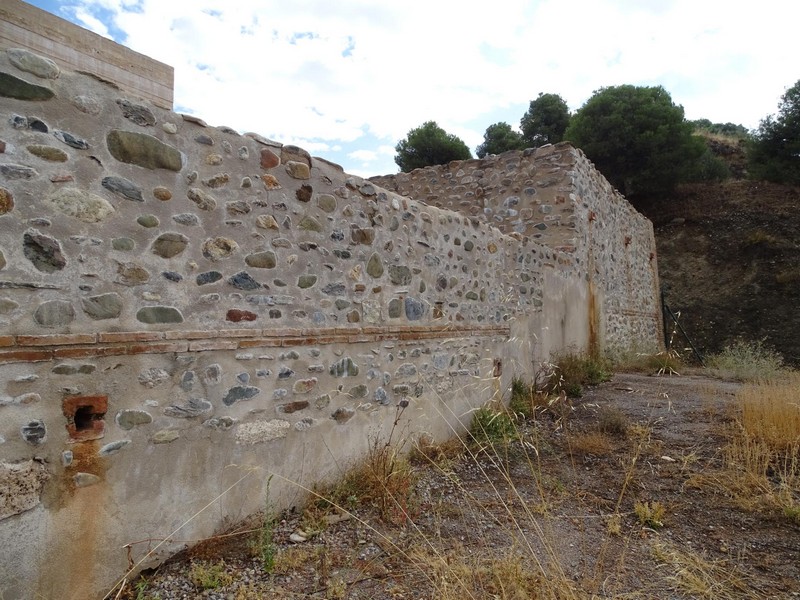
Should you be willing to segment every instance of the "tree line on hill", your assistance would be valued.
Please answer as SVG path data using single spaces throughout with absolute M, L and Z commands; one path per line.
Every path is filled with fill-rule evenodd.
M 678 183 L 694 181 L 721 181 L 730 175 L 726 164 L 715 156 L 698 132 L 742 139 L 746 145 L 749 177 L 800 186 L 800 80 L 781 97 L 777 114 L 765 117 L 754 132 L 734 123 L 713 123 L 707 119 L 693 121 L 685 120 L 683 106 L 676 105 L 664 87 L 623 85 L 600 88 L 575 113 L 571 113 L 563 97 L 552 93 L 540 93 L 522 117 L 518 132 L 509 123 L 499 122 L 487 127 L 483 142 L 475 150 L 479 158 L 512 150 L 538 147 L 567 140 L 580 148 L 612 184 L 630 198 L 668 194 Z M 413 129 L 397 144 L 395 161 L 403 172 L 423 167 L 471 158 L 471 151 L 462 140 L 444 130 L 433 120 Z

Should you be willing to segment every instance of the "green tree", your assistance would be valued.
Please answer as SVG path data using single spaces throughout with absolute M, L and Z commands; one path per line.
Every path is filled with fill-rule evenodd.
M 470 150 L 460 138 L 445 131 L 434 121 L 429 121 L 418 127 L 409 131 L 406 138 L 400 141 L 395 148 L 396 152 L 395 161 L 404 173 L 418 168 L 447 163 L 453 160 L 463 160 L 471 158 Z
M 775 116 L 771 115 L 762 120 L 759 127 L 754 134 L 748 150 L 748 169 L 750 177 L 793 185 L 800 185 L 800 80 L 784 93 L 779 104 L 779 113 Z
M 531 147 L 537 147 L 552 143 L 558 143 L 564 139 L 564 134 L 570 122 L 570 113 L 567 104 L 561 96 L 550 93 L 546 94 L 540 93 L 536 100 L 531 101 L 528 110 L 521 119 L 520 126 L 526 146 Z
M 499 122 L 488 126 L 484 134 L 484 142 L 476 148 L 476 153 L 479 158 L 482 158 L 489 154 L 499 154 L 511 150 L 518 150 L 525 147 L 521 134 L 513 130 L 509 124 L 504 122 Z
M 672 190 L 677 183 L 688 180 L 697 174 L 693 164 L 706 152 L 704 141 L 692 135 L 693 125 L 685 120 L 683 108 L 674 104 L 669 93 L 662 86 L 646 87 L 624 85 L 600 89 L 575 113 L 564 136 L 581 148 L 608 180 L 629 197 L 643 195 L 662 195 Z

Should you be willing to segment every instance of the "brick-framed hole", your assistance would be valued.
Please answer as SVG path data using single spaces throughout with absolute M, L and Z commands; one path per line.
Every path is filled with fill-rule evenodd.
M 108 396 L 74 396 L 62 400 L 62 411 L 67 420 L 66 428 L 69 435 L 69 442 L 80 442 L 102 438 L 104 435 L 105 423 L 104 419 L 108 408 Z

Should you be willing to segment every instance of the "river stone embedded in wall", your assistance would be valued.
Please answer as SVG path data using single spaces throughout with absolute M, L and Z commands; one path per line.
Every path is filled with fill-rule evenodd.
M 355 414 L 355 410 L 351 408 L 347 407 L 341 407 L 332 413 L 331 417 L 339 424 L 343 424 L 347 422 L 352 419 Z
M 117 270 L 118 277 L 115 281 L 127 286 L 135 286 L 144 284 L 149 280 L 150 276 L 146 269 L 135 263 L 131 262 L 124 263 L 118 263 Z
M 354 243 L 359 244 L 370 245 L 373 243 L 375 236 L 375 230 L 372 228 L 360 228 L 354 225 L 351 228 L 351 239 Z
M 100 484 L 101 478 L 95 474 L 83 472 L 78 472 L 72 477 L 74 485 L 78 488 L 89 487 L 93 485 Z
M 209 414 L 213 411 L 213 406 L 208 400 L 201 398 L 191 398 L 188 402 L 182 405 L 171 405 L 165 408 L 163 412 L 166 416 L 178 418 L 192 418 Z
M 248 400 L 259 394 L 262 390 L 260 388 L 253 386 L 234 386 L 228 390 L 222 400 L 223 404 L 230 406 L 241 400 Z
M 52 146 L 42 145 L 28 145 L 26 147 L 27 151 L 41 159 L 53 162 L 65 162 L 69 159 L 67 153 L 59 149 Z
M 151 389 L 162 384 L 171 378 L 168 372 L 159 368 L 151 368 L 142 372 L 138 377 L 138 382 L 149 389 Z
M 220 365 L 215 363 L 206 367 L 203 371 L 202 375 L 204 382 L 208 385 L 215 385 L 221 383 L 222 379 L 222 369 Z
M 184 319 L 182 314 L 177 308 L 169 306 L 147 306 L 139 309 L 136 314 L 136 318 L 141 322 L 148 324 L 157 324 L 182 323 Z
M 34 169 L 26 166 L 8 163 L 10 164 L 0 164 L 0 176 L 8 180 L 25 180 L 34 178 L 38 176 L 38 172 Z
M 285 145 L 281 147 L 281 160 L 284 164 L 289 161 L 295 161 L 303 163 L 310 167 L 311 165 L 311 156 L 306 150 L 294 145 Z
M 318 381 L 316 377 L 305 379 L 301 379 L 296 381 L 293 387 L 293 392 L 299 394 L 303 394 L 308 393 L 313 390 L 316 386 Z
M 390 265 L 388 268 L 389 277 L 393 284 L 398 285 L 406 285 L 410 283 L 412 278 L 411 270 L 406 266 Z
M 8 298 L 0 298 L 0 314 L 8 314 L 12 312 L 18 308 L 19 304 Z
M 138 215 L 136 222 L 140 225 L 146 228 L 153 228 L 158 227 L 160 223 L 158 218 L 155 215 L 149 214 Z
M 46 428 L 45 423 L 41 420 L 32 420 L 20 428 L 20 433 L 24 441 L 32 445 L 37 446 L 44 442 L 46 439 Z
M 109 456 L 118 453 L 122 449 L 131 443 L 131 440 L 120 440 L 113 442 L 103 445 L 98 452 L 98 456 Z
M 196 276 L 196 284 L 200 286 L 213 283 L 220 280 L 224 277 L 220 272 L 216 271 L 211 271 L 207 272 L 201 273 Z
M 48 201 L 58 210 L 62 213 L 88 223 L 100 222 L 115 212 L 113 205 L 103 198 L 87 191 L 76 188 L 65 188 L 57 191 L 49 197 Z
M 277 412 L 284 414 L 291 414 L 305 409 L 309 407 L 309 402 L 304 400 L 305 401 L 296 401 L 282 404 L 276 407 Z
M 256 226 L 263 229 L 271 229 L 275 230 L 279 229 L 279 225 L 275 219 L 272 215 L 259 215 L 256 219 Z
M 84 150 L 89 148 L 89 145 L 87 141 L 72 134 L 66 131 L 60 130 L 53 130 L 53 136 L 67 145 L 75 149 Z
M 106 141 L 109 151 L 113 157 L 121 162 L 136 165 L 153 170 L 160 168 L 178 172 L 182 169 L 182 155 L 178 150 L 164 143 L 152 136 L 145 134 L 114 129 L 106 135 Z
M 277 179 L 274 175 L 269 174 L 265 174 L 261 176 L 262 182 L 267 190 L 274 190 L 281 189 L 282 187 Z
M 378 278 L 382 276 L 384 272 L 384 267 L 382 261 L 380 257 L 377 253 L 373 253 L 370 258 L 368 262 L 366 267 L 366 271 L 370 276 L 374 278 Z
M 389 318 L 399 318 L 402 313 L 402 300 L 394 298 L 389 301 L 388 314 Z
M 212 211 L 216 209 L 217 203 L 216 199 L 210 194 L 199 188 L 190 188 L 187 193 L 187 197 L 201 210 Z
M 109 293 L 81 299 L 83 311 L 91 318 L 95 320 L 99 320 L 110 319 L 119 317 L 123 308 L 123 302 L 121 297 L 116 293 Z
M 426 306 L 424 302 L 420 300 L 409 297 L 406 297 L 404 302 L 406 317 L 412 321 L 421 319 L 424 315 L 426 310 Z
M 395 377 L 400 378 L 409 377 L 417 374 L 417 367 L 412 363 L 404 363 L 398 367 L 395 373 Z
M 119 251 L 132 251 L 135 247 L 135 243 L 133 239 L 125 237 L 120 238 L 116 238 L 112 239 L 112 249 Z
M 92 115 L 98 115 L 102 109 L 101 105 L 95 97 L 88 95 L 77 95 L 72 100 L 73 106 L 82 112 Z
M 202 180 L 203 185 L 210 188 L 215 189 L 223 187 L 230 181 L 230 175 L 227 173 L 219 173 L 209 178 Z M 222 157 L 218 155 L 211 155 L 218 158 L 219 162 L 214 161 L 214 164 L 221 164 L 222 160 Z M 211 158 L 209 157 L 207 161 Z
M 280 165 L 281 160 L 271 149 L 267 148 L 262 148 L 260 152 L 260 166 L 265 169 L 270 169 Z
M 25 80 L 5 72 L 0 72 L 0 96 L 12 98 L 20 100 L 35 101 L 49 100 L 56 94 L 50 89 L 43 86 L 31 83 Z
M 290 161 L 286 163 L 286 172 L 292 177 L 296 179 L 303 180 L 308 180 L 310 177 L 310 169 L 307 164 L 294 161 Z
M 33 404 L 41 401 L 41 396 L 37 393 L 32 392 L 13 397 L 0 397 L 0 406 L 8 406 L 15 405 L 17 406 Z
M 367 396 L 369 392 L 368 388 L 365 384 L 360 384 L 353 387 L 348 392 L 351 397 L 357 399 L 363 398 Z
M 308 274 L 299 276 L 297 284 L 300 289 L 306 289 L 312 287 L 316 284 L 317 280 L 317 275 Z
M 256 268 L 263 268 L 270 269 L 275 268 L 277 261 L 276 254 L 272 251 L 265 251 L 261 252 L 250 254 L 245 257 L 245 261 L 247 265 Z
M 172 217 L 175 222 L 181 225 L 188 226 L 200 226 L 200 220 L 198 216 L 192 213 L 180 213 L 182 214 L 177 214 Z
M 203 256 L 212 261 L 216 261 L 227 258 L 237 251 L 239 247 L 238 243 L 229 238 L 219 236 L 219 237 L 208 239 L 202 244 L 202 252 Z
M 34 460 L 10 463 L 0 462 L 0 488 L 3 492 L 0 496 L 0 521 L 10 516 L 22 513 L 35 507 L 40 503 L 40 496 L 44 485 L 50 476 L 44 463 Z
M 305 231 L 322 232 L 323 228 L 321 224 L 315 219 L 309 216 L 304 216 L 297 225 L 298 229 Z
M 351 357 L 344 357 L 330 366 L 329 373 L 335 377 L 354 377 L 358 375 L 359 371 L 358 365 L 353 361 Z
M 335 211 L 336 207 L 336 201 L 335 197 L 329 194 L 320 194 L 317 199 L 317 204 L 320 209 L 327 213 L 331 213 Z
M 56 328 L 63 327 L 70 324 L 74 320 L 75 312 L 71 303 L 67 301 L 57 300 L 41 303 L 34 313 L 34 321 L 43 327 L 50 328 Z
M 262 421 L 240 424 L 237 429 L 235 437 L 237 442 L 245 444 L 253 444 L 270 441 L 277 439 L 283 438 L 287 435 L 291 425 L 288 421 L 277 420 Z
M 0 249 L 0 270 L 2 270 L 7 264 L 4 253 Z
M 130 430 L 137 426 L 152 423 L 153 420 L 151 414 L 145 411 L 132 409 L 130 410 L 123 410 L 118 412 L 115 418 L 117 425 L 124 430 Z
M 153 196 L 157 199 L 161 201 L 169 201 L 172 197 L 172 192 L 167 188 L 162 186 L 158 186 L 153 189 Z
M 227 431 L 236 423 L 235 419 L 229 416 L 223 416 L 210 419 L 203 422 L 203 426 L 208 428 L 215 429 L 221 431 Z
M 261 287 L 261 284 L 254 279 L 246 271 L 242 271 L 232 276 L 227 280 L 229 284 L 238 289 L 247 291 L 257 289 Z
M 60 70 L 56 63 L 50 59 L 21 48 L 10 48 L 6 51 L 11 63 L 20 70 L 30 73 L 40 78 L 47 79 L 54 79 L 58 78 L 60 74 Z
M 52 373 L 60 375 L 90 374 L 96 371 L 96 366 L 88 363 L 79 365 L 75 365 L 63 363 L 55 366 L 51 371 Z
M 125 178 L 114 176 L 107 176 L 102 179 L 101 185 L 105 188 L 122 198 L 138 202 L 145 202 L 141 190 L 136 184 Z
M 160 235 L 152 244 L 152 252 L 160 257 L 169 259 L 183 252 L 189 242 L 189 238 L 179 233 L 168 232 Z
M 124 99 L 117 99 L 116 101 L 122 112 L 124 117 L 136 124 L 144 127 L 155 125 L 156 119 L 151 110 L 144 105 L 132 103 Z
M 150 441 L 154 444 L 161 444 L 170 443 L 176 440 L 180 437 L 180 433 L 176 430 L 170 429 L 166 429 L 158 431 L 151 436 Z
M 12 210 L 14 206 L 14 202 L 12 193 L 8 190 L 4 188 L 0 187 L 0 215 L 6 214 Z

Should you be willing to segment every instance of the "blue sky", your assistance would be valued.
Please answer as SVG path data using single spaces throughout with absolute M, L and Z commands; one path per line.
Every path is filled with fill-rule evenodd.
M 795 26 L 800 20 L 800 3 L 783 0 L 745 2 L 706 0 L 506 0 L 471 5 L 456 0 L 336 0 L 32 0 L 32 4 L 175 67 L 175 110 L 197 115 L 212 125 L 225 125 L 303 147 L 313 154 L 341 164 L 348 173 L 366 176 L 396 172 L 394 145 L 411 130 L 429 119 L 462 138 L 474 151 L 488 126 L 502 120 L 516 128 L 530 101 L 541 92 L 560 94 L 575 111 L 600 87 L 623 84 L 663 85 L 691 119 L 705 118 L 756 127 L 761 119 L 776 111 L 781 94 L 800 78 Z

